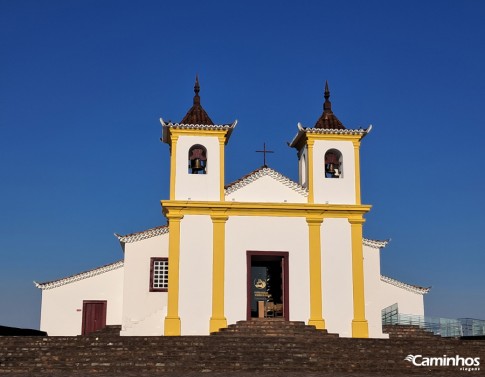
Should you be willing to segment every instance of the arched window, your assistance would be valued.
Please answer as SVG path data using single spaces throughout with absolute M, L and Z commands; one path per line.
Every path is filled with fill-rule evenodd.
M 343 168 L 343 161 L 341 152 L 335 149 L 331 149 L 326 152 L 325 157 L 325 178 L 342 178 Z
M 192 146 L 189 150 L 188 157 L 188 170 L 189 174 L 206 174 L 207 164 L 207 151 L 205 147 L 199 144 L 197 144 Z

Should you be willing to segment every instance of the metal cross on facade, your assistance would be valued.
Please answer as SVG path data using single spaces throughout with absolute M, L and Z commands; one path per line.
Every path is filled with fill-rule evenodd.
M 255 152 L 259 153 L 263 153 L 264 167 L 267 167 L 266 160 L 266 154 L 269 153 L 274 153 L 274 151 L 267 150 L 266 148 L 266 144 L 264 142 L 263 145 L 263 150 L 258 150 Z

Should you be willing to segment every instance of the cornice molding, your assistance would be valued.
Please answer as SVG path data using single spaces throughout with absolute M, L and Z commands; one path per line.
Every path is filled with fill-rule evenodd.
M 371 205 L 330 204 L 298 203 L 269 203 L 247 202 L 236 202 L 228 201 L 224 202 L 194 201 L 162 200 L 161 202 L 165 216 L 173 211 L 185 215 L 208 215 L 215 210 L 221 211 L 230 216 L 248 216 L 305 217 L 309 216 L 327 218 L 342 218 L 359 217 L 371 210 Z

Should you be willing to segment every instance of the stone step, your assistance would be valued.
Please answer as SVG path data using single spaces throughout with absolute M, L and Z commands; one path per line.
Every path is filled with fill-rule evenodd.
M 98 335 L 107 336 L 113 336 L 111 335 L 119 336 L 120 334 L 121 329 L 121 325 L 108 325 L 103 328 L 87 335 L 85 336 L 100 336 Z
M 389 334 L 390 338 L 442 338 L 438 335 L 436 335 L 432 332 L 415 325 L 383 325 L 383 332 Z

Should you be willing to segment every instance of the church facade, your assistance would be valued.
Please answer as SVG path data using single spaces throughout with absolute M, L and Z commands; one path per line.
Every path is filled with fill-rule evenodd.
M 150 336 L 207 335 L 238 321 L 264 317 L 305 322 L 343 337 L 382 338 L 381 309 L 397 304 L 401 313 L 424 315 L 423 296 L 429 289 L 403 283 L 380 274 L 380 252 L 388 242 L 363 238 L 364 216 L 372 207 L 361 203 L 360 186 L 360 144 L 371 129 L 347 129 L 333 113 L 326 84 L 324 110 L 314 127 L 298 126 L 296 135 L 288 146 L 297 149 L 299 181 L 294 182 L 266 165 L 225 186 L 225 148 L 238 122 L 215 125 L 200 104 L 199 83 L 196 79 L 193 105 L 179 124 L 162 120 L 162 140 L 170 149 L 170 197 L 160 202 L 168 225 L 126 235 L 117 235 L 124 253 L 123 260 L 66 278 L 36 284 L 42 291 L 41 329 L 51 335 L 74 335 L 85 334 L 107 325 L 121 325 L 121 336 L 139 335 Z

